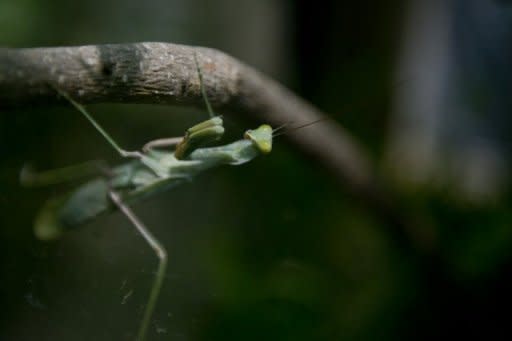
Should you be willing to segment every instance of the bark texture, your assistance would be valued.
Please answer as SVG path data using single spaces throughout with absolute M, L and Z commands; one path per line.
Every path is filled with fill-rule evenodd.
M 288 122 L 293 126 L 326 118 L 321 112 L 279 84 L 222 52 L 212 49 L 164 43 L 137 43 L 133 44 L 101 45 L 70 47 L 11 49 L 0 49 L 0 109 L 12 106 L 54 103 L 61 100 L 53 88 L 57 87 L 83 104 L 105 102 L 174 104 L 204 106 L 193 56 L 195 51 L 204 77 L 204 83 L 208 97 L 217 112 L 238 115 L 248 115 L 255 119 L 276 126 Z M 327 167 L 353 184 L 362 186 L 370 180 L 369 164 L 362 151 L 340 126 L 332 122 L 324 121 L 289 135 L 289 139 L 301 149 L 324 163 Z

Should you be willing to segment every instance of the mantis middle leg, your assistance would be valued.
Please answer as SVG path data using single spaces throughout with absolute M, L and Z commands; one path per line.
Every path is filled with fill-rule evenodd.
M 183 137 L 173 137 L 169 138 L 165 138 L 153 140 L 146 143 L 142 148 L 143 152 L 147 153 L 152 149 L 157 148 L 161 148 L 175 146 L 180 143 L 183 139 Z
M 65 92 L 57 88 L 55 88 L 59 94 L 69 101 L 75 108 L 83 114 L 86 118 L 98 131 L 117 152 L 123 157 L 137 158 L 141 158 L 142 154 L 138 151 L 128 151 L 120 147 L 117 143 L 101 126 L 92 116 L 85 108 L 84 106 L 77 102 L 70 96 Z

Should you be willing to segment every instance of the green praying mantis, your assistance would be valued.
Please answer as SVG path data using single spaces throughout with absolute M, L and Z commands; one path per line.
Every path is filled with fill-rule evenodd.
M 36 217 L 34 227 L 36 236 L 45 240 L 55 239 L 67 230 L 78 227 L 110 211 L 118 210 L 124 214 L 153 250 L 158 258 L 158 265 L 137 335 L 137 340 L 141 341 L 145 339 L 164 279 L 167 266 L 167 253 L 164 247 L 130 208 L 129 205 L 155 194 L 178 185 L 211 168 L 222 165 L 240 165 L 250 161 L 259 155 L 271 153 L 274 131 L 269 125 L 264 124 L 253 130 L 246 131 L 242 139 L 225 145 L 210 147 L 204 147 L 220 139 L 224 132 L 223 119 L 214 114 L 205 92 L 202 73 L 195 54 L 194 59 L 202 93 L 210 118 L 188 129 L 183 137 L 158 139 L 146 143 L 140 151 L 128 151 L 121 148 L 118 144 L 97 122 L 80 103 L 76 101 L 68 94 L 56 88 L 57 92 L 75 107 L 95 128 L 126 162 L 112 169 L 107 168 L 95 163 L 89 163 L 35 174 L 26 169 L 22 170 L 21 181 L 26 185 L 48 183 L 71 179 L 95 171 L 100 174 L 60 197 L 48 200 Z

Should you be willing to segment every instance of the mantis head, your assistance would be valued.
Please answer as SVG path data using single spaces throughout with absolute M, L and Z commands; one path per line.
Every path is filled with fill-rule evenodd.
M 271 152 L 272 148 L 272 129 L 270 125 L 264 124 L 257 128 L 258 129 L 250 130 L 246 131 L 243 138 L 251 140 L 258 149 L 262 154 L 267 154 Z

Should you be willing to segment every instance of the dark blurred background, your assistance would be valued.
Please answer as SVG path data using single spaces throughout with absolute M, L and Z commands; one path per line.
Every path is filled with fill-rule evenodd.
M 385 200 L 408 220 L 409 238 L 398 238 L 400 227 L 394 226 L 315 163 L 300 154 L 283 139 L 277 139 L 273 153 L 242 166 L 218 168 L 182 186 L 136 205 L 134 209 L 168 248 L 171 263 L 151 326 L 149 340 L 354 340 L 509 339 L 512 272 L 512 198 L 510 194 L 510 133 L 512 36 L 512 7 L 508 1 L 476 0 L 391 1 L 191 0 L 96 0 L 82 1 L 0 0 L 0 45 L 10 47 L 56 46 L 149 41 L 161 41 L 213 47 L 227 52 L 278 80 L 343 124 L 369 155 L 386 195 Z M 137 330 L 156 266 L 156 257 L 119 212 L 105 216 L 50 243 L 37 240 L 32 231 L 33 218 L 46 200 L 72 187 L 64 185 L 37 189 L 21 188 L 18 182 L 19 170 L 28 162 L 40 169 L 51 169 L 91 159 L 119 160 L 106 142 L 70 107 L 34 107 L 0 112 L 0 340 L 132 340 Z M 180 135 L 187 127 L 206 117 L 205 111 L 163 106 L 104 104 L 88 108 L 122 145 L 133 149 L 156 137 Z M 238 138 L 251 123 L 227 117 L 228 140 Z

